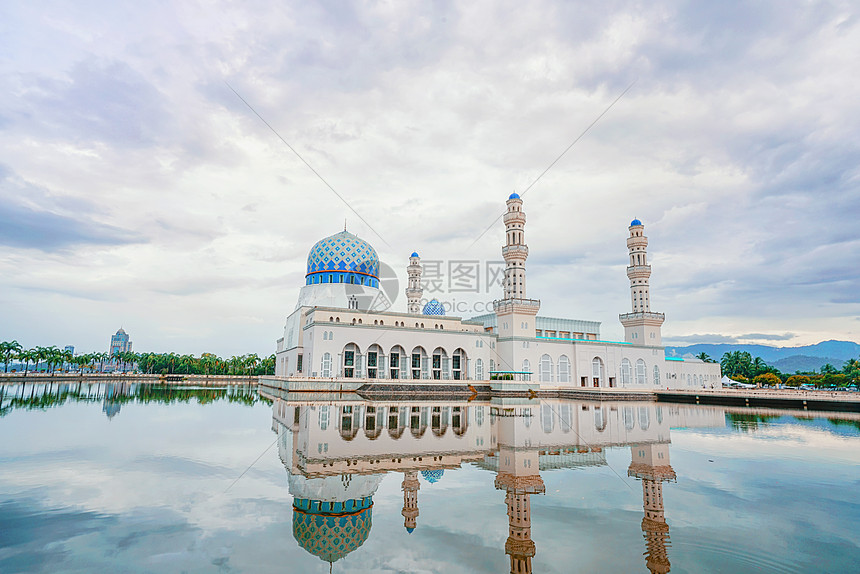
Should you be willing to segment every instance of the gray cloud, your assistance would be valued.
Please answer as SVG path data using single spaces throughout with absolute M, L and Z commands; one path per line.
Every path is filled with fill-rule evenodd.
M 739 337 L 730 336 L 718 334 L 694 334 L 692 335 L 668 336 L 664 337 L 664 342 L 668 343 L 672 342 L 707 343 L 711 344 L 726 343 L 738 343 Z
M 737 339 L 754 340 L 760 340 L 781 341 L 793 339 L 796 335 L 793 333 L 776 334 L 756 333 L 749 333 L 747 334 L 737 336 Z
M 0 165 L 0 221 L 4 222 L 0 228 L 0 244 L 12 247 L 53 251 L 69 248 L 76 245 L 87 244 L 110 246 L 141 242 L 142 238 L 128 231 L 95 221 L 91 215 L 99 209 L 90 202 L 61 197 L 57 198 L 44 189 L 33 185 L 13 176 L 9 169 Z
M 198 343 L 218 346 L 217 333 L 232 330 L 212 318 L 236 304 L 231 279 L 242 274 L 263 288 L 242 318 L 263 326 L 248 343 L 268 349 L 300 285 L 304 256 L 316 240 L 339 229 L 344 218 L 396 268 L 414 248 L 427 259 L 499 259 L 501 222 L 468 251 L 467 247 L 502 208 L 508 192 L 525 188 L 635 77 L 638 83 L 526 196 L 529 294 L 542 300 L 543 313 L 603 321 L 607 337 L 620 332 L 616 314 L 627 310 L 626 226 L 634 216 L 646 222 L 652 265 L 652 306 L 667 313 L 667 333 L 792 332 L 805 341 L 856 336 L 843 324 L 860 312 L 860 269 L 850 263 L 858 249 L 854 220 L 860 209 L 859 93 L 846 77 L 860 48 L 857 19 L 850 3 L 657 4 L 553 2 L 548 0 L 523 11 L 517 3 L 396 5 L 368 4 L 219 4 L 206 10 L 123 3 L 97 14 L 59 5 L 53 21 L 23 4 L 6 9 L 14 33 L 6 36 L 0 71 L 11 88 L 0 95 L 0 150 L 10 170 L 3 193 L 4 243 L 11 249 L 2 286 L 67 284 L 68 298 L 87 291 L 97 300 L 100 287 L 76 282 L 74 266 L 17 254 L 25 244 L 61 250 L 96 274 L 128 287 L 123 314 L 146 325 L 155 308 L 164 311 L 163 326 L 180 315 L 214 337 Z M 392 244 L 388 248 L 322 185 L 224 85 L 225 78 Z M 44 191 L 32 202 L 25 187 L 9 190 L 10 176 Z M 17 289 L 15 305 L 25 309 L 40 292 Z M 8 317 L 9 329 L 27 330 L 27 317 Z M 166 335 L 163 327 L 153 327 L 152 341 Z

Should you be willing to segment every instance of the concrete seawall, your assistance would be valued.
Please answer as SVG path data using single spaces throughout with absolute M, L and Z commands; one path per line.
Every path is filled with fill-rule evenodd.
M 744 389 L 673 391 L 621 388 L 565 387 L 547 387 L 533 381 L 503 381 L 435 380 L 429 381 L 362 379 L 324 379 L 263 376 L 260 380 L 260 388 L 270 393 L 300 393 L 307 396 L 316 393 L 354 394 L 369 399 L 433 396 L 437 397 L 486 398 L 492 397 L 567 398 L 581 400 L 637 401 L 778 408 L 825 411 L 860 412 L 860 393 L 815 391 Z

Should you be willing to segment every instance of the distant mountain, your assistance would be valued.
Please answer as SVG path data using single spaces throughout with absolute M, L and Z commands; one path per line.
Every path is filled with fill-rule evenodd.
M 818 370 L 822 365 L 829 363 L 838 368 L 848 359 L 860 357 L 860 344 L 848 341 L 829 340 L 812 345 L 793 347 L 776 347 L 764 345 L 724 344 L 697 344 L 685 346 L 666 346 L 666 356 L 683 356 L 687 354 L 697 355 L 703 351 L 716 360 L 720 360 L 724 353 L 738 351 L 747 351 L 754 357 L 759 356 L 767 363 L 776 367 L 781 371 L 791 373 L 797 370 Z
M 814 371 L 819 371 L 822 366 L 829 363 L 840 370 L 844 363 L 843 360 L 831 357 L 813 357 L 805 355 L 794 355 L 777 360 L 774 362 L 767 362 L 778 369 L 781 373 L 793 373 L 797 371 L 805 372 Z

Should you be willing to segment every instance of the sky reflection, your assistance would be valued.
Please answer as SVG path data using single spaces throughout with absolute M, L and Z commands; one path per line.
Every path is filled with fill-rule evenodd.
M 106 387 L 79 394 L 44 410 L 0 407 L 0 571 L 5 572 L 271 572 L 449 572 L 649 572 L 849 572 L 860 556 L 856 525 L 860 519 L 857 497 L 858 423 L 836 424 L 822 418 L 807 421 L 784 415 L 737 427 L 737 409 L 637 403 L 588 403 L 556 400 L 503 402 L 290 400 L 235 400 L 254 393 L 238 387 L 218 396 L 172 398 L 150 394 L 147 401 L 131 386 L 110 397 Z

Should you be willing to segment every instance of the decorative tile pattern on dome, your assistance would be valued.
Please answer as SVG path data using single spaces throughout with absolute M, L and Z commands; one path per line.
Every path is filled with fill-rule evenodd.
M 302 548 L 325 561 L 332 563 L 342 558 L 359 547 L 367 540 L 371 527 L 372 497 L 366 497 L 362 499 L 331 503 L 298 499 L 294 501 L 293 524 L 293 536 Z
M 444 307 L 438 300 L 434 298 L 430 301 L 423 307 L 422 314 L 427 315 L 437 315 L 442 316 L 446 315 Z
M 379 260 L 378 255 L 372 246 L 365 241 L 346 231 L 343 231 L 325 238 L 316 243 L 310 251 L 307 260 L 307 274 L 325 271 L 340 271 L 366 274 L 378 279 L 379 271 Z
M 435 483 L 439 481 L 442 477 L 444 473 L 444 469 L 440 469 L 436 470 L 427 470 L 421 471 L 422 477 L 430 483 Z

